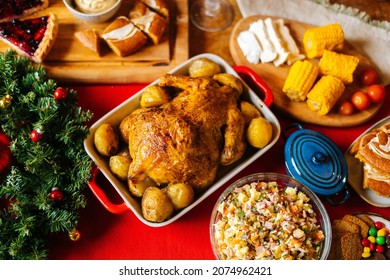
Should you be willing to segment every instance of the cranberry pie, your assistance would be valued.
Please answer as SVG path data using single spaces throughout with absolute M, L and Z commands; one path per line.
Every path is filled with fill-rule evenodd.
M 1 5 L 0 10 L 0 22 L 10 21 L 10 20 L 33 14 L 35 12 L 45 9 L 49 4 L 49 0 L 9 0 L 7 1 L 1 1 L 0 4 Z
M 41 63 L 49 52 L 55 41 L 58 31 L 58 23 L 55 15 L 51 13 L 44 16 L 26 19 L 24 20 L 14 19 L 10 21 L 0 23 L 0 40 L 4 42 L 21 54 L 25 55 L 37 63 Z

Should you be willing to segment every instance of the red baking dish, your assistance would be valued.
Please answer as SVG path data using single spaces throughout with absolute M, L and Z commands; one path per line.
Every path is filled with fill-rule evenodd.
M 93 136 L 96 129 L 103 123 L 109 123 L 117 127 L 126 116 L 139 107 L 139 102 L 143 89 L 109 112 L 94 123 L 90 129 L 90 134 L 84 143 L 85 149 L 96 165 L 92 173 L 92 178 L 88 185 L 97 198 L 108 211 L 117 214 L 130 210 L 145 224 L 152 227 L 161 227 L 169 224 L 177 220 L 204 200 L 224 184 L 270 149 L 276 142 L 280 135 L 280 125 L 276 117 L 269 108 L 272 105 L 273 99 L 272 91 L 264 81 L 255 73 L 250 68 L 243 66 L 231 67 L 227 62 L 217 55 L 205 53 L 195 56 L 169 72 L 173 74 L 179 74 L 188 75 L 188 71 L 189 67 L 193 61 L 199 58 L 207 58 L 219 64 L 225 73 L 230 73 L 238 77 L 243 81 L 244 87 L 243 98 L 256 106 L 261 112 L 263 116 L 272 124 L 273 130 L 273 135 L 269 144 L 261 149 L 251 149 L 238 161 L 228 166 L 220 166 L 219 175 L 211 187 L 202 193 L 197 195 L 192 203 L 185 208 L 175 213 L 166 221 L 159 223 L 153 223 L 143 218 L 139 199 L 134 198 L 129 192 L 127 184 L 121 181 L 112 174 L 109 168 L 107 159 L 98 154 L 94 146 Z M 100 171 L 112 185 L 123 201 L 118 204 L 111 202 L 108 197 L 97 182 L 96 177 Z M 157 84 L 157 80 L 149 85 Z

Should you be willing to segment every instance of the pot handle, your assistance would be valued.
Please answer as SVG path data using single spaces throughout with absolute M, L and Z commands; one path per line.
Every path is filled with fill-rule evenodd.
M 251 86 L 255 88 L 259 88 L 261 90 L 263 94 L 262 99 L 265 104 L 267 107 L 271 107 L 274 101 L 274 97 L 273 93 L 271 89 L 264 81 L 261 77 L 250 68 L 246 66 L 233 66 L 233 68 L 241 78 Z
M 285 142 L 293 129 L 295 131 L 303 129 L 303 126 L 302 125 L 298 123 L 295 123 L 291 125 L 286 127 L 287 128 L 283 129 L 282 133 L 282 137 Z
M 104 192 L 98 185 L 96 182 L 96 178 L 100 170 L 96 165 L 94 165 L 91 171 L 91 178 L 88 183 L 88 185 L 92 192 L 103 206 L 110 212 L 116 214 L 120 214 L 128 210 L 130 210 L 129 209 L 125 202 L 124 202 L 120 204 L 116 204 L 112 203 Z
M 348 186 L 345 186 L 342 191 L 342 193 L 335 194 L 331 196 L 327 196 L 326 199 L 326 200 L 330 205 L 334 206 L 338 206 L 342 204 L 350 198 L 350 192 L 347 187 Z M 333 198 L 339 195 L 342 195 L 342 199 L 341 197 L 338 201 L 333 200 L 335 199 Z

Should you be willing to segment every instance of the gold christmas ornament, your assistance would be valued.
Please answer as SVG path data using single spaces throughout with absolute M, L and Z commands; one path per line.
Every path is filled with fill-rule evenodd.
M 0 108 L 3 109 L 7 108 L 11 103 L 12 99 L 12 95 L 11 97 L 8 93 L 7 95 L 3 97 L 0 101 Z
M 72 230 L 74 231 L 69 232 L 69 237 L 71 241 L 77 241 L 79 240 L 81 236 L 80 232 L 76 229 Z

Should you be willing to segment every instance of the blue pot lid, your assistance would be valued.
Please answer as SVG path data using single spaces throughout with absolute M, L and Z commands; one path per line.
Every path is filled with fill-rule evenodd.
M 339 148 L 335 144 L 332 140 L 322 134 L 312 130 L 305 129 L 300 125 L 295 124 L 292 128 L 298 128 L 286 138 L 284 153 L 286 166 L 288 174 L 308 187 L 318 195 L 327 196 L 333 195 L 339 193 L 344 187 L 346 183 L 348 171 L 345 159 Z

